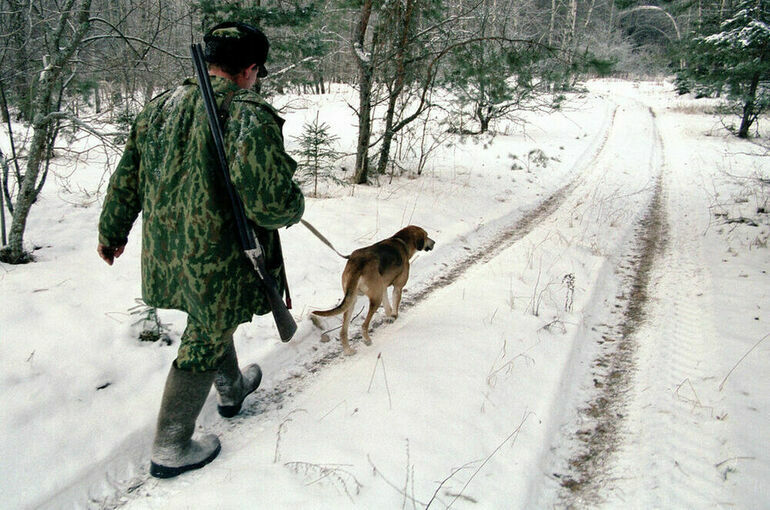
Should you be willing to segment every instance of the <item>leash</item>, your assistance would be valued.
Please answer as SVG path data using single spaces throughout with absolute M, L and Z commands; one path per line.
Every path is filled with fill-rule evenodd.
M 321 241 L 326 245 L 339 256 L 345 259 L 349 259 L 349 255 L 343 255 L 338 251 L 336 249 L 329 240 L 325 237 L 311 224 L 305 220 L 301 218 L 300 222 L 312 233 Z

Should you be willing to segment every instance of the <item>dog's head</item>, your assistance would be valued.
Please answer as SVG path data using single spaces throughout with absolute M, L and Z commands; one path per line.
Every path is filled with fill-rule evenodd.
M 413 246 L 416 251 L 428 251 L 432 250 L 435 244 L 434 240 L 428 237 L 427 232 L 418 226 L 411 225 L 401 230 L 393 236 L 402 240 L 409 246 Z

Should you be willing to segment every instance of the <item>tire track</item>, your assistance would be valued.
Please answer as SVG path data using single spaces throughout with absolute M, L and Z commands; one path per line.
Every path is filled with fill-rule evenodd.
M 713 374 L 704 373 L 701 363 L 707 352 L 708 338 L 714 338 L 698 306 L 697 289 L 701 289 L 698 266 L 685 255 L 672 257 L 666 254 L 668 269 L 655 286 L 656 303 L 650 310 L 655 322 L 649 325 L 649 334 L 645 335 L 646 326 L 639 331 L 639 337 L 644 339 L 644 345 L 639 346 L 640 357 L 644 358 L 637 370 L 643 390 L 637 385 L 628 392 L 634 403 L 626 433 L 633 442 L 634 451 L 629 453 L 636 463 L 646 467 L 644 476 L 629 471 L 626 462 L 618 469 L 612 469 L 624 493 L 639 495 L 635 499 L 642 505 L 656 503 L 659 493 L 674 494 L 676 499 L 669 500 L 671 507 L 690 506 L 704 508 L 714 504 L 721 482 L 718 471 L 714 466 L 719 459 L 703 463 L 703 452 L 720 452 L 720 445 L 707 431 L 719 422 L 719 410 L 713 407 L 715 386 Z M 607 491 L 610 498 L 614 496 L 614 489 Z M 640 405 L 647 410 L 639 413 Z
M 619 481 L 607 491 L 607 508 L 632 498 L 640 508 L 659 506 L 663 494 L 667 499 L 667 506 L 704 508 L 718 505 L 720 500 L 726 500 L 724 489 L 731 465 L 719 462 L 735 455 L 723 437 L 718 437 L 728 413 L 722 406 L 724 397 L 717 390 L 715 374 L 707 372 L 715 365 L 711 360 L 719 356 L 719 336 L 709 311 L 713 309 L 714 289 L 710 271 L 704 259 L 702 239 L 703 219 L 692 211 L 707 210 L 708 202 L 692 190 L 692 183 L 684 174 L 670 173 L 666 179 L 666 204 L 671 216 L 669 231 L 670 242 L 654 272 L 652 285 L 655 298 L 649 309 L 649 319 L 639 332 L 637 381 L 630 393 L 629 419 L 624 433 L 628 439 L 621 449 L 612 477 Z
M 615 272 L 621 275 L 620 293 L 607 305 L 621 311 L 615 324 L 605 324 L 597 340 L 599 351 L 592 363 L 593 391 L 589 398 L 578 410 L 579 420 L 573 452 L 566 462 L 566 473 L 554 473 L 562 488 L 558 498 L 565 507 L 594 507 L 603 500 L 603 491 L 612 485 L 611 472 L 612 460 L 622 443 L 628 396 L 636 371 L 637 333 L 647 317 L 650 287 L 654 268 L 667 240 L 667 226 L 664 200 L 663 177 L 665 165 L 663 158 L 663 141 L 659 132 L 654 112 L 649 108 L 653 129 L 653 143 L 650 161 L 651 169 L 657 175 L 652 196 L 644 215 L 636 225 L 630 247 L 618 262 Z

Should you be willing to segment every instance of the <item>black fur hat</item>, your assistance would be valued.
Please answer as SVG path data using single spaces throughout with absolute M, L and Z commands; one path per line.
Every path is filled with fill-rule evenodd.
M 227 72 L 234 74 L 254 64 L 259 64 L 258 77 L 265 77 L 268 73 L 264 65 L 266 61 L 270 43 L 264 33 L 254 26 L 239 22 L 229 21 L 217 25 L 210 29 L 204 36 L 205 48 L 205 58 L 207 62 L 221 66 Z

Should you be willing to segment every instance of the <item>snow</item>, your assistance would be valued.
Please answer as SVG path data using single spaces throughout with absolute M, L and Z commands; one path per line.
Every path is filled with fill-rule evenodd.
M 415 257 L 400 316 L 392 322 L 377 313 L 370 347 L 354 337 L 355 356 L 343 356 L 334 330 L 329 343 L 319 343 L 322 332 L 339 326 L 339 318 L 326 318 L 324 331 L 311 324 L 309 310 L 333 306 L 341 297 L 339 279 L 344 262 L 300 225 L 281 231 L 299 332 L 289 344 L 281 343 L 268 315 L 238 328 L 235 341 L 242 364 L 258 360 L 266 375 L 239 418 L 220 419 L 212 392 L 199 419 L 200 430 L 219 434 L 224 449 L 208 467 L 164 482 L 148 477 L 149 449 L 163 384 L 185 322 L 184 313 L 159 311 L 174 345 L 138 342 L 138 317 L 130 312 L 140 294 L 138 224 L 122 257 L 110 268 L 95 255 L 99 202 L 96 192 L 108 163 L 95 154 L 86 162 L 61 157 L 56 173 L 32 211 L 26 238 L 38 262 L 23 266 L 0 265 L 0 500 L 2 508 L 444 508 L 548 508 L 574 505 L 604 508 L 770 508 L 768 432 L 770 380 L 768 215 L 756 212 L 767 205 L 770 167 L 761 147 L 732 137 L 695 100 L 676 96 L 669 82 L 590 81 L 587 93 L 573 94 L 562 112 L 526 116 L 526 124 L 501 125 L 496 137 L 445 137 L 421 175 L 381 176 L 377 187 L 326 185 L 317 198 L 308 198 L 305 216 L 344 254 L 388 236 L 409 223 L 424 227 L 437 247 Z M 632 357 L 612 449 L 603 468 L 593 469 L 585 490 L 566 488 L 582 472 L 571 463 L 583 453 L 582 436 L 596 426 L 586 407 L 612 379 L 599 361 L 615 353 L 612 340 L 630 324 L 626 308 L 652 201 L 658 197 L 666 231 L 652 262 L 643 316 L 630 335 Z M 354 92 L 338 89 L 325 96 L 276 98 L 285 107 L 287 144 L 293 150 L 303 123 L 319 113 L 350 152 L 355 145 Z M 537 148 L 547 156 L 547 166 L 526 165 L 527 155 Z M 752 217 L 759 226 L 727 222 Z M 360 315 L 350 328 L 354 336 L 360 331 Z

